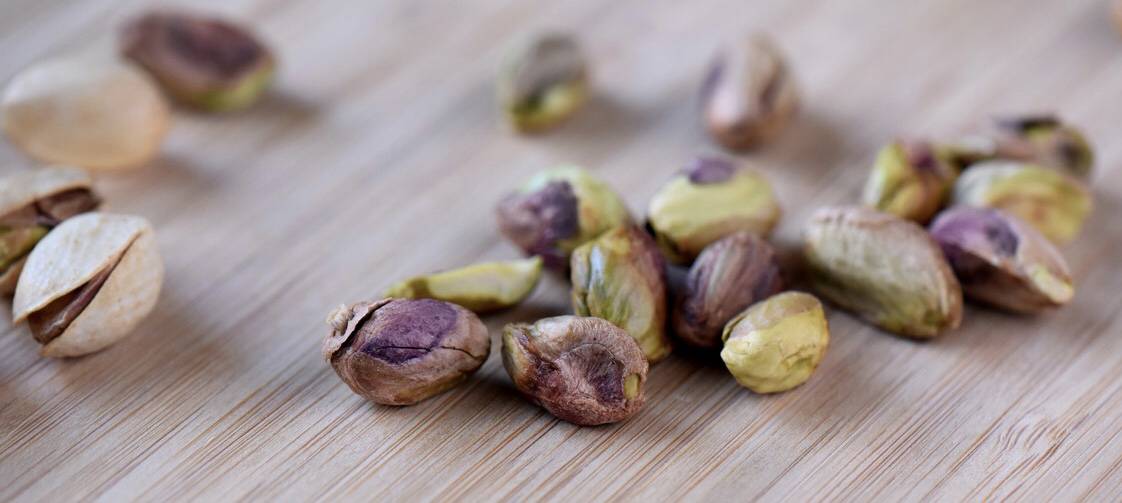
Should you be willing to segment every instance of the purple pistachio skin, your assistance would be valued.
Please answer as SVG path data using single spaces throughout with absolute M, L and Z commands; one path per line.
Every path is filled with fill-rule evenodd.
M 703 185 L 722 183 L 729 180 L 737 170 L 737 165 L 727 158 L 717 157 L 702 157 L 695 160 L 683 170 L 683 174 L 687 176 L 692 184 Z
M 943 212 L 931 225 L 930 233 L 941 247 L 963 288 L 965 295 L 973 300 L 1016 313 L 1031 314 L 1060 306 L 1071 300 L 1074 290 L 1068 268 L 1061 255 L 1050 241 L 1033 228 L 1015 217 L 994 209 L 959 206 Z
M 384 299 L 373 303 L 363 302 L 337 309 L 327 320 L 333 331 L 324 340 L 323 355 L 340 377 L 354 392 L 375 403 L 386 405 L 410 405 L 440 393 L 458 384 L 480 367 L 488 356 L 491 342 L 486 328 L 475 314 L 455 304 L 431 299 Z
M 578 200 L 569 182 L 562 180 L 549 182 L 542 189 L 526 194 L 512 194 L 503 199 L 498 206 L 499 222 L 502 233 L 528 254 L 541 256 L 546 266 L 556 270 L 563 270 L 568 267 L 569 252 L 558 245 L 561 241 L 574 238 L 579 232 Z

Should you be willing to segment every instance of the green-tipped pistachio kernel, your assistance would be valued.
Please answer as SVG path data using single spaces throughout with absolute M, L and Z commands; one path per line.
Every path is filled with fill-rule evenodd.
M 727 148 L 737 150 L 747 149 L 774 138 L 790 123 L 798 107 L 798 92 L 788 67 L 776 47 L 766 38 L 760 35 L 754 35 L 723 49 L 710 65 L 702 89 L 702 103 L 705 123 L 713 139 Z
M 1078 235 L 1092 208 L 1092 199 L 1090 193 L 1080 182 L 1057 171 L 1039 166 L 1009 161 L 988 161 L 974 165 L 955 184 L 952 200 L 954 204 L 997 208 L 1020 218 L 1030 224 L 1055 243 L 1063 244 L 1069 242 Z
M 563 270 L 569 266 L 569 256 L 576 247 L 615 227 L 631 223 L 631 217 L 622 199 L 607 185 L 583 169 L 568 166 L 538 173 L 519 190 L 505 197 L 497 206 L 497 217 L 501 232 L 511 241 L 528 254 L 541 256 L 547 267 Z
M 897 141 L 885 147 L 879 152 L 863 194 L 863 203 L 878 210 L 921 223 L 929 221 L 946 201 L 958 172 L 957 168 L 945 159 L 929 142 L 905 142 Z
M 647 234 L 634 226 L 623 226 L 612 230 L 576 249 L 571 258 L 572 299 L 575 313 L 580 316 L 593 316 L 607 320 L 623 329 L 635 339 L 649 362 L 656 363 L 670 354 L 671 346 L 666 333 L 667 297 L 664 261 L 655 244 Z
M 722 334 L 724 345 L 720 356 L 739 384 L 757 393 L 775 393 L 789 390 L 806 382 L 814 372 L 826 351 L 829 341 L 829 329 L 822 305 L 813 295 L 799 292 L 786 292 L 775 295 L 753 305 L 728 322 Z
M 959 326 L 962 314 L 962 295 L 960 287 L 940 248 L 918 224 L 892 215 L 861 207 L 831 207 L 818 210 L 812 217 L 805 233 L 805 253 L 811 274 L 811 281 L 817 292 L 830 301 L 855 313 L 887 331 L 914 338 L 929 338 Z
M 147 70 L 172 97 L 185 104 L 214 112 L 244 108 L 256 102 L 270 83 L 275 72 L 275 61 L 269 50 L 244 28 L 220 19 L 181 12 L 151 12 L 130 21 L 123 29 L 120 43 L 123 54 Z
M 1030 314 L 1067 304 L 1074 295 L 1073 281 L 1062 255 L 1043 235 L 1017 218 L 994 209 L 960 206 L 942 212 L 931 225 L 930 234 L 941 246 L 967 297 L 977 301 L 1014 312 Z
M 540 279 L 543 263 L 539 256 L 525 259 L 500 262 L 481 263 L 461 268 L 410 278 L 393 285 L 386 290 L 385 296 L 399 298 L 430 298 L 455 303 L 477 313 L 482 313 L 512 307 L 524 300 L 532 291 Z
M 502 340 L 502 361 L 516 388 L 531 401 L 562 420 L 581 425 L 595 425 L 618 422 L 630 418 L 642 408 L 645 400 L 643 389 L 648 370 L 648 363 L 638 345 L 626 332 L 603 319 L 577 316 L 560 316 L 540 320 L 533 324 L 510 324 L 505 327 Z
M 696 160 L 662 187 L 651 200 L 648 211 L 648 225 L 654 233 L 659 244 L 670 260 L 676 263 L 689 263 L 708 245 L 730 234 L 740 231 L 747 231 L 765 238 L 776 225 L 781 215 L 781 210 L 771 186 L 761 174 L 727 159 L 714 157 L 704 157 Z
M 524 132 L 537 132 L 552 128 L 573 115 L 586 102 L 588 82 L 585 59 L 576 41 L 571 37 L 560 34 L 548 34 L 539 37 L 517 50 L 507 61 L 498 80 L 498 97 L 508 121 L 514 129 Z

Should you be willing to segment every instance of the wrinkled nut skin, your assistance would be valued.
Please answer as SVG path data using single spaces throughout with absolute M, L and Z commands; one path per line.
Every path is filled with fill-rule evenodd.
M 275 70 L 275 60 L 267 48 L 245 29 L 223 20 L 182 12 L 150 12 L 132 20 L 124 26 L 120 39 L 120 49 L 123 55 L 147 70 L 172 97 L 185 104 L 209 111 L 223 111 L 244 108 L 254 103 L 271 81 Z
M 391 286 L 385 292 L 385 297 L 408 298 L 429 298 L 455 303 L 477 313 L 485 313 L 512 307 L 523 301 L 533 290 L 541 276 L 543 261 L 537 256 L 521 260 L 482 263 L 456 269 L 406 279 Z
M 1090 177 L 1094 163 L 1093 149 L 1084 134 L 1077 128 L 1065 123 L 1055 116 L 1039 115 L 995 119 L 991 132 L 962 138 L 943 146 L 951 160 L 961 168 L 984 161 L 1003 160 L 1019 161 L 1057 170 L 1084 181 Z
M 1085 186 L 1076 180 L 1055 170 L 1029 164 L 1009 161 L 988 161 L 975 165 L 966 171 L 955 184 L 951 204 L 996 208 L 1019 218 L 1033 226 L 1057 245 L 1068 243 L 1078 235 L 1093 206 L 1091 195 Z
M 1017 218 L 993 209 L 962 206 L 949 209 L 941 213 L 931 226 L 930 234 L 941 246 L 967 297 L 979 302 L 1017 313 L 1033 314 L 1068 303 L 1074 295 L 1074 285 L 1067 265 L 1059 251 L 1040 233 Z
M 800 292 L 786 292 L 773 296 L 753 305 L 730 321 L 724 329 L 722 336 L 724 342 L 721 357 L 730 372 L 741 385 L 757 393 L 775 393 L 789 390 L 802 384 L 810 378 L 826 352 L 829 342 L 829 330 L 824 310 L 819 300 L 812 295 Z
M 547 34 L 534 39 L 524 46 L 517 49 L 508 59 L 500 74 L 497 87 L 497 95 L 507 121 L 514 130 L 526 133 L 542 132 L 560 124 L 577 112 L 587 100 L 588 90 L 588 71 L 584 56 L 576 40 L 564 34 Z
M 504 366 L 517 389 L 528 399 L 562 420 L 579 425 L 597 425 L 618 422 L 630 418 L 640 410 L 645 400 L 644 389 L 648 368 L 648 363 L 638 345 L 625 331 L 602 319 L 576 316 L 561 316 L 540 320 L 533 324 L 510 324 L 504 328 L 502 355 Z
M 72 165 L 94 170 L 108 170 L 134 168 L 143 165 L 156 155 L 168 128 L 170 113 L 164 98 L 150 78 L 134 65 L 118 60 L 87 56 L 48 60 L 25 69 L 11 80 L 0 102 L 0 124 L 10 140 L 28 155 L 45 163 Z
M 569 256 L 576 247 L 612 228 L 632 223 L 631 216 L 621 198 L 606 184 L 582 169 L 574 167 L 562 167 L 537 174 L 519 190 L 502 199 L 496 209 L 497 220 L 502 234 L 529 255 L 541 256 L 546 266 L 552 269 L 563 271 L 569 266 Z
M 662 187 L 651 200 L 648 209 L 647 226 L 653 232 L 660 247 L 674 264 L 688 264 L 708 245 L 730 234 L 740 231 L 748 231 L 765 238 L 778 223 L 782 212 L 770 183 L 760 173 L 725 158 L 703 157 L 696 160 Z
M 667 309 L 667 293 L 665 263 L 654 242 L 646 233 L 634 226 L 626 226 L 614 229 L 574 250 L 571 260 L 571 296 L 575 315 L 602 318 L 622 328 L 636 340 L 648 361 L 653 364 L 670 355 L 671 347 L 666 331 Z
M 743 150 L 771 140 L 790 123 L 798 108 L 798 91 L 783 57 L 771 42 L 762 36 L 756 35 L 729 46 L 719 53 L 709 67 L 702 89 L 702 105 L 706 126 L 715 140 L 728 149 Z
M 914 223 L 889 214 L 862 207 L 828 207 L 819 210 L 813 215 L 806 229 L 804 251 L 813 286 L 819 294 L 835 304 L 856 314 L 887 331 L 912 338 L 931 338 L 959 326 L 962 315 L 962 295 L 961 288 L 941 250 L 923 228 Z
M 375 403 L 399 406 L 415 404 L 458 385 L 482 365 L 489 354 L 491 342 L 486 328 L 475 314 L 458 305 L 433 299 L 387 299 L 374 302 L 361 302 L 348 306 L 343 306 L 332 312 L 327 321 L 331 329 L 323 344 L 322 354 L 342 380 L 357 394 Z
M 778 293 L 784 288 L 776 252 L 767 242 L 747 232 L 740 232 L 723 238 L 706 248 L 691 267 L 682 291 L 677 295 L 673 317 L 674 334 L 683 341 L 698 348 L 720 348 L 722 329 L 729 320 L 756 302 Z
M 908 142 L 896 141 L 886 146 L 879 152 L 864 190 L 862 200 L 865 205 L 925 225 L 945 204 L 959 170 L 930 143 L 917 141 Z

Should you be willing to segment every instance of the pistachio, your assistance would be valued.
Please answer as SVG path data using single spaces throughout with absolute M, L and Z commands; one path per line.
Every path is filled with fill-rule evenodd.
M 571 37 L 561 34 L 548 34 L 538 37 L 516 50 L 508 59 L 498 79 L 498 97 L 508 121 L 514 129 L 524 132 L 536 132 L 552 128 L 573 115 L 584 103 L 588 94 L 587 71 L 584 57 L 577 42 Z
M 481 263 L 457 269 L 410 278 L 390 286 L 385 293 L 385 297 L 408 298 L 430 298 L 455 303 L 477 313 L 482 313 L 512 307 L 518 304 L 530 294 L 540 279 L 543 263 L 539 256 L 521 260 Z
M 595 425 L 618 422 L 629 418 L 640 410 L 645 400 L 643 389 L 647 377 L 648 363 L 638 345 L 626 332 L 605 320 L 589 317 L 560 316 L 541 320 L 533 324 L 510 324 L 505 327 L 503 335 L 503 363 L 516 388 L 530 400 L 561 420 L 580 425 Z
M 809 294 L 798 292 L 786 292 L 773 296 L 755 304 L 729 321 L 722 334 L 724 345 L 721 356 L 727 367 L 739 384 L 757 393 L 775 393 L 789 390 L 802 384 L 810 378 L 824 355 L 829 343 L 829 329 L 823 308 L 818 299 Z
M 17 285 L 13 303 L 14 322 L 27 319 L 32 336 L 43 346 L 41 352 L 44 356 L 55 357 L 79 356 L 101 350 L 127 335 L 146 317 L 156 304 L 162 284 L 164 269 L 150 224 L 141 217 L 96 213 L 86 213 L 65 220 L 44 237 L 29 255 Z
M 75 57 L 44 61 L 28 68 L 16 75 L 9 84 L 0 103 L 0 124 L 13 143 L 32 157 L 44 162 L 78 166 L 93 169 L 116 169 L 136 167 L 145 163 L 156 155 L 168 128 L 169 112 L 163 97 L 148 76 L 131 64 L 95 57 Z
M 1059 251 L 1041 234 L 1018 218 L 993 209 L 966 207 L 956 207 L 941 213 L 932 224 L 930 233 L 941 246 L 967 297 L 986 304 L 1015 312 L 1031 314 L 1068 303 L 1074 294 L 1073 283 L 1067 265 Z
M 1058 170 L 1066 174 L 1082 179 L 1089 179 L 1094 163 L 1094 154 L 1089 142 L 1079 129 L 1063 122 L 1055 116 L 1042 115 L 996 119 L 993 132 L 965 137 L 946 145 L 946 149 L 959 166 L 963 168 L 976 163 L 989 160 L 1007 160 L 1020 161 Z
M 1122 33 L 1122 0 L 1113 0 L 1111 8 L 1113 21 L 1119 33 Z
M 817 292 L 840 307 L 850 310 L 885 330 L 908 337 L 929 338 L 959 326 L 962 314 L 962 291 L 939 247 L 919 225 L 896 216 L 861 207 L 827 207 L 819 210 L 813 215 L 806 231 L 805 253 L 811 274 L 811 281 Z
M 677 336 L 690 345 L 702 348 L 719 348 L 721 344 L 721 333 L 726 323 L 739 313 L 756 302 L 781 291 L 783 287 L 778 261 L 774 249 L 765 241 L 747 232 L 739 232 L 728 236 L 708 246 L 690 268 L 685 284 L 677 297 L 673 318 L 673 325 Z
M 498 223 L 503 234 L 528 254 L 541 256 L 546 266 L 556 269 L 565 269 L 569 263 L 569 256 L 575 248 L 612 228 L 631 223 L 631 217 L 623 201 L 610 187 L 584 170 L 576 167 L 567 166 L 538 173 L 518 191 L 505 197 L 497 207 Z
M 760 173 L 724 158 L 701 157 L 675 176 L 656 193 L 649 203 L 647 225 L 654 234 L 660 247 L 674 264 L 690 263 L 705 247 L 727 235 L 740 231 L 748 231 L 765 238 L 776 225 L 781 215 L 781 210 L 771 186 Z
M 624 329 L 639 345 L 648 361 L 653 364 L 669 355 L 671 348 L 666 332 L 667 298 L 664 261 L 655 244 L 647 234 L 634 226 L 623 226 L 610 231 L 576 249 L 571 258 L 572 299 L 575 313 L 580 316 L 592 316 L 604 319 Z
M 84 172 L 75 168 L 61 167 L 50 167 L 0 178 L 0 294 L 7 295 L 14 293 L 17 281 L 27 256 L 48 231 L 65 220 L 78 214 L 96 210 L 102 201 L 92 192 L 90 177 Z
M 878 210 L 921 223 L 927 223 L 943 205 L 958 174 L 958 169 L 928 142 L 908 142 L 896 141 L 884 147 L 878 154 L 863 194 L 863 203 Z
M 1091 195 L 1081 183 L 1057 171 L 1034 165 L 1010 161 L 988 161 L 974 165 L 955 184 L 952 200 L 954 204 L 997 208 L 1020 218 L 1030 224 L 1055 243 L 1062 244 L 1069 242 L 1078 235 L 1092 208 Z
M 275 61 L 269 50 L 244 28 L 223 20 L 184 12 L 149 12 L 128 22 L 123 28 L 120 43 L 122 54 L 147 70 L 172 97 L 185 104 L 209 111 L 220 111 L 244 108 L 255 102 L 271 81 L 275 70 Z
M 702 90 L 702 98 L 705 120 L 709 131 L 715 140 L 729 149 L 740 150 L 750 148 L 774 138 L 789 124 L 798 107 L 798 93 L 790 72 L 780 53 L 769 40 L 756 34 L 722 50 L 709 67 Z

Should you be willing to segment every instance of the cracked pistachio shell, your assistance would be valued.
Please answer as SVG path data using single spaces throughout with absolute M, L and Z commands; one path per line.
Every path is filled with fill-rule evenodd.
M 997 119 L 991 133 L 964 137 L 943 147 L 956 164 L 963 168 L 982 161 L 1001 160 L 1021 161 L 1057 170 L 1080 179 L 1088 179 L 1093 169 L 1094 159 L 1093 149 L 1083 133 L 1078 128 L 1064 123 L 1056 117 L 1044 115 Z
M 557 34 L 548 34 L 534 39 L 511 54 L 501 72 L 497 86 L 498 98 L 508 122 L 515 130 L 523 132 L 539 132 L 552 128 L 572 116 L 587 101 L 588 73 L 584 56 L 576 41 L 567 35 Z
M 536 256 L 520 260 L 482 263 L 456 269 L 411 278 L 392 285 L 385 293 L 385 297 L 406 298 L 430 298 L 455 303 L 477 313 L 482 313 L 512 307 L 524 300 L 533 290 L 540 278 L 542 269 L 542 259 Z
M 162 284 L 164 270 L 152 229 L 147 221 L 140 217 L 110 214 L 86 213 L 66 220 L 43 238 L 28 257 L 16 289 L 13 304 L 14 322 L 28 320 L 32 334 L 43 346 L 41 351 L 44 356 L 57 357 L 79 356 L 101 350 L 127 335 L 147 316 L 156 304 Z
M 705 122 L 710 133 L 717 142 L 729 149 L 743 150 L 773 139 L 790 123 L 798 108 L 798 93 L 794 81 L 782 56 L 771 41 L 761 35 L 755 35 L 723 49 L 710 65 L 702 89 L 702 104 Z
M 818 210 L 812 217 L 805 232 L 805 255 L 810 269 L 812 285 L 819 294 L 842 308 L 849 310 L 887 331 L 912 338 L 932 338 L 947 330 L 957 328 L 962 318 L 962 294 L 960 286 L 941 250 L 924 229 L 913 222 L 892 215 L 861 207 L 829 207 Z
M 1029 164 L 1009 161 L 989 161 L 975 165 L 966 171 L 955 184 L 952 200 L 952 204 L 996 208 L 1018 217 L 1031 225 L 1055 243 L 1062 244 L 1072 241 L 1079 233 L 1085 220 L 1092 210 L 1092 199 L 1088 190 L 1079 182 L 1057 171 Z
M 602 318 L 622 328 L 635 339 L 649 362 L 656 363 L 669 355 L 671 348 L 666 332 L 667 308 L 667 293 L 664 261 L 655 244 L 646 233 L 634 226 L 625 226 L 614 229 L 574 250 L 571 260 L 571 295 L 575 315 Z
M 506 196 L 498 205 L 496 213 L 499 226 L 503 235 L 528 254 L 541 256 L 547 267 L 562 270 L 568 267 L 570 255 L 575 248 L 612 228 L 632 223 L 632 219 L 622 199 L 605 183 L 581 168 L 568 166 L 538 173 L 519 190 Z
M 374 302 L 361 302 L 338 308 L 329 315 L 327 322 L 332 329 L 323 341 L 322 354 L 343 381 L 357 394 L 375 403 L 400 406 L 414 404 L 443 392 L 461 383 L 484 363 L 489 355 L 491 342 L 487 329 L 474 313 L 453 303 L 430 299 L 387 299 Z
M 648 363 L 636 342 L 623 330 L 603 319 L 577 316 L 560 316 L 541 320 L 533 324 L 510 324 L 504 328 L 502 355 L 504 367 L 518 390 L 531 401 L 562 420 L 579 425 L 595 425 L 618 422 L 630 418 L 640 410 L 645 400 L 643 390 L 648 370 Z
M 759 173 L 725 158 L 707 157 L 697 160 L 663 186 L 649 202 L 647 225 L 655 235 L 660 247 L 672 262 L 681 264 L 691 262 L 705 247 L 727 235 L 740 231 L 747 231 L 766 238 L 781 217 L 781 210 L 771 184 Z
M 1074 295 L 1074 285 L 1067 265 L 1059 251 L 1041 233 L 1017 218 L 994 209 L 959 206 L 942 212 L 931 225 L 930 234 L 941 246 L 967 297 L 986 304 L 1018 313 L 1033 314 L 1068 303 Z
M 721 333 L 727 322 L 752 304 L 778 292 L 784 288 L 777 257 L 772 245 L 750 233 L 740 232 L 728 236 L 707 247 L 690 268 L 685 284 L 677 296 L 673 318 L 674 333 L 680 339 L 693 346 L 703 348 L 719 348 L 721 344 Z
M 730 321 L 724 329 L 722 336 L 724 342 L 721 357 L 730 372 L 740 385 L 757 393 L 775 393 L 789 390 L 802 384 L 810 378 L 825 354 L 829 341 L 829 330 L 822 304 L 812 295 L 799 292 L 785 292 L 770 297 L 753 305 Z
M 863 193 L 863 203 L 878 210 L 920 223 L 927 223 L 945 203 L 958 173 L 957 168 L 949 162 L 928 142 L 906 142 L 896 141 L 884 147 L 878 154 Z
M 170 115 L 167 104 L 152 80 L 134 65 L 116 59 L 83 56 L 48 60 L 34 65 L 17 74 L 8 85 L 0 102 L 0 124 L 10 140 L 30 156 L 40 161 L 103 170 L 131 168 L 143 165 L 157 154 L 168 127 Z

